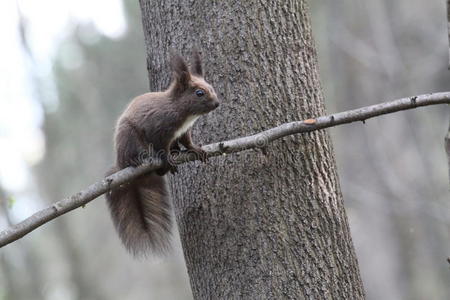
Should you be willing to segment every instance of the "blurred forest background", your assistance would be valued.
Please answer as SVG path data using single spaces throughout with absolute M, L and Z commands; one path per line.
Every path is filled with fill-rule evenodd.
M 21 168 L 26 171 L 11 174 L 5 166 L 15 150 L 13 141 L 15 132 L 7 120 L 23 123 L 28 114 L 12 109 L 11 98 L 0 98 L 0 190 L 2 202 L 0 229 L 19 221 L 35 211 L 76 192 L 101 178 L 113 161 L 112 137 L 115 120 L 131 98 L 148 90 L 145 51 L 138 1 L 124 0 L 121 7 L 124 18 L 124 31 L 116 35 L 108 34 L 93 23 L 68 17 L 64 36 L 56 41 L 47 72 L 41 68 L 35 50 L 40 41 L 34 41 L 29 29 L 36 25 L 18 6 L 19 18 L 13 33 L 19 37 L 27 76 L 31 83 L 28 93 L 32 99 L 27 110 L 34 110 L 37 128 L 24 128 L 25 148 Z M 449 110 L 442 107 L 430 107 L 376 118 L 366 122 L 342 126 L 331 129 L 346 207 L 368 299 L 450 299 L 450 271 L 445 259 L 449 256 L 450 211 L 448 173 L 443 141 L 448 126 Z M 314 33 L 319 54 L 320 71 L 328 112 L 337 112 L 412 95 L 450 90 L 450 73 L 447 69 L 448 53 L 445 0 L 411 0 L 341 1 L 311 1 Z M 105 202 L 101 198 L 46 225 L 20 240 L 0 250 L 0 299 L 192 299 L 179 241 L 175 232 L 173 253 L 161 258 L 134 260 L 122 247 L 111 223 Z M 10 177 L 16 175 L 24 179 L 18 183 Z M 94 8 L 108 11 L 108 4 Z M 6 88 L 7 82 L 2 82 L 0 89 Z

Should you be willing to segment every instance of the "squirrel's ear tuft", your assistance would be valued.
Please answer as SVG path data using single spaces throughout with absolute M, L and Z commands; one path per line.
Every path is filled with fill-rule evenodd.
M 171 51 L 171 67 L 172 67 L 175 84 L 175 90 L 178 92 L 182 92 L 189 87 L 190 75 L 188 67 L 186 63 L 182 57 L 174 51 Z
M 191 63 L 191 67 L 190 69 L 191 73 L 198 76 L 203 77 L 203 73 L 201 59 L 200 54 L 197 48 L 194 48 L 192 54 Z

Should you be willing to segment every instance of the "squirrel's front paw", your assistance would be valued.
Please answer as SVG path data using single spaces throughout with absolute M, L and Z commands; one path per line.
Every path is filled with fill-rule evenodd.
M 156 174 L 160 176 L 162 176 L 169 172 L 173 174 L 177 173 L 178 171 L 178 169 L 176 165 L 169 162 L 170 161 L 164 160 L 163 162 L 163 166 L 160 168 L 156 170 Z
M 178 172 L 178 167 L 175 165 L 171 165 L 171 166 L 169 170 L 171 174 L 174 174 Z
M 202 160 L 200 161 L 205 162 L 208 160 L 208 153 L 199 146 L 195 146 L 188 150 L 196 154 L 196 159 Z

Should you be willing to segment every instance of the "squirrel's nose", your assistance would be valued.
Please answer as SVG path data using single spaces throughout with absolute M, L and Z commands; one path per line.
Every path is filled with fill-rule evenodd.
M 216 109 L 219 105 L 219 102 L 217 101 L 215 101 L 214 106 Z

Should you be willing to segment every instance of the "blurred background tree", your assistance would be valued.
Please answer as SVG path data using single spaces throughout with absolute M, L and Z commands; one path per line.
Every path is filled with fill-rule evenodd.
M 446 160 L 442 142 L 448 125 L 448 112 L 440 107 L 431 107 L 373 119 L 364 124 L 355 124 L 331 129 L 347 211 L 368 299 L 450 299 L 448 264 L 444 261 L 449 255 L 449 192 Z M 34 170 L 27 193 L 17 195 L 3 178 L 9 174 L 0 173 L 3 185 L 1 226 L 6 227 L 8 218 L 15 222 L 24 197 L 41 204 L 56 201 L 99 179 L 112 162 L 112 136 L 115 120 L 130 98 L 148 90 L 144 42 L 138 3 L 129 0 L 122 2 L 128 30 L 117 38 L 109 38 L 92 25 L 71 20 L 72 29 L 60 40 L 52 64 L 52 76 L 44 76 L 30 66 L 35 85 L 33 94 L 45 110 L 42 129 L 45 137 L 45 155 Z M 435 0 L 425 2 L 419 0 L 337 1 L 312 1 L 313 32 L 319 51 L 320 74 L 329 112 L 340 111 L 411 95 L 450 90 L 450 75 L 447 69 L 447 41 L 445 1 Z M 0 251 L 0 299 L 192 299 L 176 232 L 174 253 L 167 257 L 136 261 L 126 253 L 115 234 L 103 199 L 98 199 L 87 206 L 62 217 Z M 28 30 L 33 24 L 30 20 L 22 20 L 20 31 L 31 54 L 36 50 Z M 52 103 L 48 86 L 55 86 L 57 93 L 57 103 Z M 1 143 L 0 156 L 5 156 L 9 144 Z M 11 100 L 1 99 L 0 110 Z
M 336 148 L 339 172 L 365 288 L 369 299 L 446 299 L 450 297 L 448 285 L 450 277 L 445 259 L 449 253 L 449 190 L 443 139 L 448 124 L 448 111 L 439 106 L 425 110 L 415 110 L 374 119 L 365 125 L 343 126 L 331 130 Z M 426 6 L 422 1 L 330 1 L 315 2 L 315 26 L 320 55 L 321 75 L 329 111 L 340 111 L 410 95 L 449 90 L 450 78 L 446 62 L 448 53 L 445 1 L 429 1 Z

